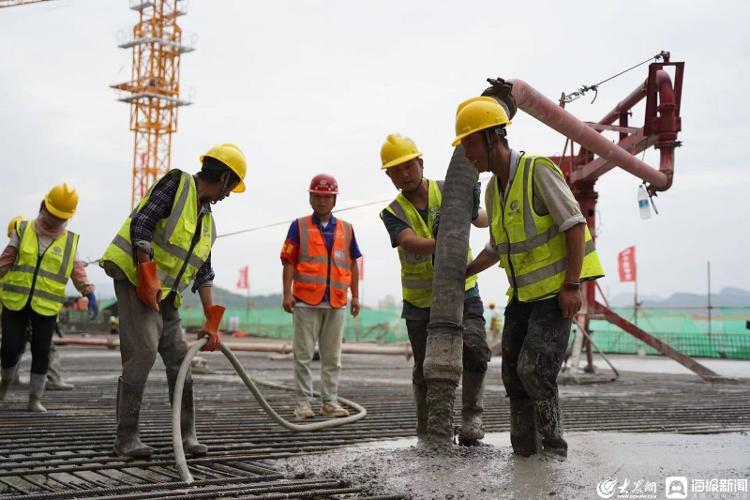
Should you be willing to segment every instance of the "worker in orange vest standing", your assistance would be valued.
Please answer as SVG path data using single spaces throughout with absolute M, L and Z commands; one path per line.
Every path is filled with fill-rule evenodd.
M 348 289 L 351 289 L 350 311 L 354 318 L 360 311 L 357 260 L 361 256 L 351 224 L 332 215 L 338 192 L 338 185 L 334 177 L 326 174 L 319 174 L 313 177 L 308 192 L 313 214 L 295 220 L 291 225 L 281 252 L 283 268 L 283 309 L 293 315 L 294 335 L 293 343 L 294 369 L 298 400 L 294 413 L 297 419 L 312 418 L 313 385 L 310 367 L 316 344 L 318 342 L 321 362 L 321 415 L 329 417 L 346 417 L 350 413 L 337 402 L 338 379 L 341 367 L 340 356 Z

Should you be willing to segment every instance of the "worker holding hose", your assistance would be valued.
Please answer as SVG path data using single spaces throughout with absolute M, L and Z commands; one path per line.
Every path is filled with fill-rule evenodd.
M 117 398 L 117 432 L 113 450 L 117 455 L 133 458 L 148 458 L 155 450 L 141 441 L 139 433 L 140 408 L 147 378 L 158 352 L 165 363 L 171 404 L 181 404 L 181 419 L 182 440 L 185 452 L 197 456 L 207 454 L 207 447 L 198 442 L 195 429 L 192 380 L 188 371 L 181 402 L 171 401 L 179 369 L 188 349 L 178 310 L 182 301 L 182 293 L 191 283 L 193 292 L 198 291 L 207 320 L 197 335 L 209 339 L 204 349 L 213 351 L 219 347 L 220 339 L 218 329 L 224 310 L 223 306 L 213 305 L 212 290 L 213 270 L 211 264 L 211 249 L 216 237 L 216 229 L 210 206 L 228 197 L 231 192 L 245 192 L 246 159 L 240 149 L 232 144 L 222 144 L 213 147 L 200 157 L 201 170 L 194 175 L 174 169 L 158 180 L 126 220 L 100 260 L 100 264 L 113 280 L 118 304 L 122 374 L 118 381 Z
M 401 267 L 403 302 L 402 316 L 405 320 L 414 358 L 414 366 L 412 378 L 417 417 L 417 434 L 420 439 L 427 436 L 427 385 L 422 371 L 426 352 L 432 295 L 433 264 L 442 198 L 442 182 L 424 178 L 422 155 L 412 140 L 402 135 L 390 134 L 381 148 L 381 166 L 400 193 L 380 214 L 394 248 L 398 248 Z M 476 445 L 485 435 L 482 421 L 484 380 L 491 354 L 487 343 L 483 305 L 475 278 L 466 279 L 463 315 L 462 423 L 458 442 L 463 445 Z M 480 208 L 481 187 L 476 183 L 472 225 L 482 228 L 488 225 L 486 212 Z M 466 261 L 471 261 L 470 249 Z
M 486 189 L 486 204 L 490 221 L 490 242 L 467 268 L 467 276 L 473 276 L 498 262 L 505 269 L 510 284 L 501 343 L 502 353 L 502 377 L 511 408 L 511 443 L 516 454 L 528 456 L 541 451 L 562 456 L 567 456 L 567 444 L 564 438 L 556 379 L 561 367 L 570 332 L 572 318 L 581 307 L 581 282 L 603 276 L 603 271 L 584 217 L 560 169 L 548 158 L 515 151 L 509 147 L 506 135 L 510 123 L 507 101 L 503 107 L 494 97 L 484 96 L 467 100 L 459 106 L 456 117 L 454 146 L 462 145 L 467 159 L 481 172 L 491 171 L 493 175 Z M 496 80 L 492 86 L 510 89 L 510 85 Z

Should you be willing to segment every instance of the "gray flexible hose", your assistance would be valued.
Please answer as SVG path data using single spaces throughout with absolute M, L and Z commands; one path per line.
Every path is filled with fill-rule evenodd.
M 258 384 L 267 387 L 294 391 L 293 387 L 262 381 L 255 381 L 248 375 L 235 355 L 228 347 L 220 343 L 219 348 L 229 361 L 239 376 L 268 415 L 277 423 L 294 432 L 308 432 L 342 425 L 362 419 L 367 415 L 367 410 L 356 402 L 342 398 L 338 398 L 339 401 L 356 410 L 356 414 L 347 417 L 307 424 L 294 424 L 281 417 L 267 402 L 257 387 Z M 208 339 L 204 337 L 195 342 L 187 352 L 178 372 L 174 390 L 172 410 L 172 437 L 176 466 L 182 480 L 187 483 L 191 483 L 195 480 L 188 469 L 182 441 L 181 422 L 181 406 L 178 402 L 182 400 L 185 380 L 192 360 L 199 350 L 207 343 Z M 319 395 L 316 391 L 315 396 Z

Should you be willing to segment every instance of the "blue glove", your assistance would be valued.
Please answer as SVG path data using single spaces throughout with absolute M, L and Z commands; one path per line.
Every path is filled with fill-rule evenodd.
M 96 297 L 93 291 L 84 296 L 88 299 L 88 311 L 91 319 L 95 319 L 99 313 L 99 309 Z

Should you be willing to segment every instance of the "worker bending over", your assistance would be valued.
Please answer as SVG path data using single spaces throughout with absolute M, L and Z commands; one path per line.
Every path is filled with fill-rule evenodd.
M 232 144 L 221 144 L 213 147 L 200 157 L 201 169 L 195 176 L 174 168 L 153 186 L 126 220 L 100 260 L 100 264 L 113 280 L 118 306 L 122 374 L 119 379 L 117 393 L 117 431 L 113 451 L 119 456 L 145 458 L 153 453 L 153 448 L 142 443 L 139 433 L 139 416 L 145 384 L 158 352 L 165 364 L 169 390 L 170 404 L 181 404 L 181 426 L 183 444 L 186 454 L 205 455 L 208 447 L 198 442 L 195 429 L 192 378 L 189 370 L 185 383 L 181 402 L 175 403 L 172 399 L 178 371 L 188 349 L 178 310 L 182 301 L 182 292 L 192 283 L 192 291 L 199 294 L 206 320 L 197 337 L 209 338 L 204 350 L 216 350 L 220 342 L 218 328 L 225 308 L 213 304 L 212 291 L 213 270 L 211 264 L 211 249 L 217 235 L 211 205 L 227 198 L 231 192 L 245 192 L 246 159 L 239 148 Z

